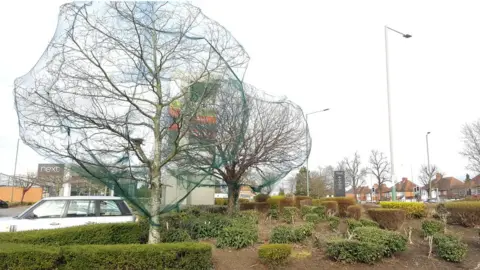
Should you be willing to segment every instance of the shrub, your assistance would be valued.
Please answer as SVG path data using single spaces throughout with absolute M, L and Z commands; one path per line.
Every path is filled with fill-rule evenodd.
M 181 228 L 187 230 L 192 239 L 199 239 L 216 238 L 221 232 L 224 228 L 232 225 L 233 221 L 226 216 L 210 214 L 209 215 L 205 215 L 201 217 L 189 220 L 182 224 Z
M 161 232 L 161 242 L 167 243 L 180 242 L 187 242 L 192 240 L 189 234 L 188 234 L 186 230 L 173 228 L 173 229 L 166 230 Z
M 273 219 L 278 219 L 279 217 L 279 210 L 277 209 L 271 209 L 269 210 L 267 215 Z
M 480 225 L 480 201 L 465 201 L 461 202 L 449 202 L 444 204 L 450 214 L 447 221 L 451 224 L 458 224 L 462 225 L 466 227 L 474 227 Z
M 282 217 L 283 220 L 287 223 L 293 223 L 298 210 L 296 207 L 285 207 L 281 213 Z
M 355 220 L 359 220 L 361 216 L 361 213 L 362 209 L 360 205 L 351 205 L 347 207 L 347 216 L 351 218 L 354 218 Z
M 267 200 L 271 197 L 267 194 L 259 194 L 255 196 L 254 199 L 255 202 L 267 202 Z
M 317 214 L 312 213 L 310 214 L 306 214 L 305 217 L 305 221 L 310 222 L 315 224 L 321 221 L 321 219 L 319 215 Z
M 379 203 L 382 208 L 395 209 L 401 209 L 405 210 L 407 219 L 408 218 L 421 218 L 426 216 L 426 208 L 424 203 L 422 202 L 390 202 L 384 201 Z
M 338 212 L 338 203 L 335 201 L 322 201 L 321 203 L 322 207 L 323 205 L 326 209 L 327 214 L 329 212 L 334 214 L 335 216 Z
M 467 244 L 463 243 L 457 238 L 451 235 L 436 234 L 433 239 L 436 249 L 438 256 L 442 258 L 447 261 L 454 262 L 461 262 L 465 258 L 467 254 L 468 248 Z
M 312 200 L 310 199 L 303 199 L 305 200 L 301 200 L 300 203 L 300 208 L 304 206 L 312 206 Z
M 261 262 L 270 265 L 274 266 L 284 264 L 288 259 L 291 254 L 292 250 L 291 245 L 285 244 L 265 244 L 260 246 L 258 250 L 258 255 Z
M 270 235 L 269 243 L 295 243 L 300 242 L 304 240 L 308 237 L 311 236 L 314 228 L 314 223 L 306 223 L 296 227 L 285 225 L 280 225 L 273 228 Z
M 407 238 L 403 235 L 396 232 L 388 231 L 373 227 L 360 227 L 355 229 L 354 234 L 354 238 L 362 242 L 367 242 L 382 246 L 384 256 L 389 257 L 393 255 L 394 253 L 406 250 L 407 246 Z
M 337 230 L 339 226 L 340 222 L 340 218 L 336 217 L 329 217 L 328 220 L 329 223 L 329 227 L 333 230 Z
M 346 217 L 347 215 L 347 210 L 348 206 L 357 204 L 354 198 L 344 197 L 329 197 L 331 198 L 326 198 L 321 200 L 330 201 L 336 201 L 338 205 L 338 212 L 341 218 L 342 217 Z
M 246 203 L 250 202 L 250 200 L 245 198 L 239 198 L 238 201 L 238 203 L 242 204 L 240 203 Z
M 222 248 L 229 247 L 238 249 L 253 245 L 257 242 L 258 238 L 258 234 L 257 229 L 249 226 L 244 227 L 236 226 L 224 228 L 220 234 L 217 238 L 217 242 L 216 243 L 217 247 Z
M 214 204 L 217 205 L 228 205 L 228 199 L 224 198 L 215 198 Z
M 375 208 L 379 208 L 380 206 L 378 204 L 374 203 L 365 203 L 367 204 L 363 204 L 362 207 L 366 210 L 364 211 L 368 211 L 370 209 Z
M 312 211 L 313 213 L 318 215 L 320 218 L 321 219 L 325 219 L 326 215 L 326 210 L 325 206 L 314 206 Z
M 193 206 L 187 206 L 181 211 L 188 214 L 192 214 L 198 216 L 206 213 L 217 214 L 226 214 L 229 208 L 225 205 L 195 205 Z
M 326 254 L 331 258 L 338 261 L 349 263 L 360 262 L 371 264 L 381 259 L 383 255 L 383 251 L 382 246 L 367 242 L 362 242 L 355 240 L 343 240 L 336 240 L 327 242 L 327 247 Z
M 253 210 L 255 210 L 255 207 L 256 203 L 254 202 L 243 202 L 239 204 L 240 208 L 239 206 L 240 211 Z
M 233 223 L 240 224 L 241 226 L 248 225 L 254 225 L 258 224 L 259 214 L 259 213 L 253 210 L 248 210 L 250 211 L 246 211 L 240 212 L 236 214 L 234 220 L 233 218 Z
M 302 206 L 300 209 L 301 217 L 304 218 L 305 216 L 305 215 L 313 213 L 314 206 L 310 206 L 306 205 L 308 206 Z
M 438 233 L 439 233 L 443 232 L 444 228 L 444 224 L 442 222 L 435 220 L 424 220 L 422 223 L 422 231 L 424 236 L 432 236 Z
M 279 209 L 280 201 L 282 199 L 278 198 L 274 198 L 272 197 L 268 199 L 267 198 L 267 203 L 268 203 L 271 209 Z M 282 198 L 283 200 L 283 197 Z
M 378 208 L 376 209 L 372 209 L 368 210 L 368 213 L 372 219 L 380 225 L 380 227 L 391 230 L 396 230 L 402 225 L 405 220 L 405 211 L 401 209 L 392 209 Z
M 148 236 L 148 223 L 118 223 L 116 224 L 96 224 L 57 229 L 53 230 L 43 230 L 16 232 L 0 233 L 0 243 L 10 243 L 59 246 L 68 245 L 80 245 L 87 244 L 94 245 L 123 244 L 129 244 L 146 243 Z
M 321 206 L 321 204 L 322 200 L 320 199 L 312 199 L 312 206 Z
M 283 208 L 288 207 L 294 207 L 295 205 L 295 203 L 293 199 L 291 198 L 284 198 L 279 201 L 279 205 L 280 211 L 283 211 Z
M 363 224 L 359 221 L 355 220 L 357 219 L 350 218 L 346 220 L 348 228 L 348 229 L 350 232 L 354 232 L 352 231 L 359 227 L 363 227 Z
M 294 198 L 295 202 L 295 206 L 298 208 L 300 208 L 301 207 L 300 202 L 300 201 L 305 200 L 311 200 L 311 197 L 305 196 L 295 196 Z
M 270 209 L 270 205 L 266 202 L 259 202 L 255 203 L 255 210 L 262 213 L 267 213 Z
M 164 244 L 146 245 L 140 245 L 136 244 L 128 245 L 94 245 L 68 246 L 56 247 L 46 246 L 42 247 L 31 245 L 15 245 L 13 244 L 0 246 L 0 269 L 103 269 L 107 270 L 122 269 L 136 270 L 147 269 L 210 269 L 212 252 L 210 245 L 201 243 L 162 243 Z
M 366 219 L 361 218 L 359 221 L 361 222 L 364 227 L 379 227 L 379 224 L 376 222 L 372 220 Z

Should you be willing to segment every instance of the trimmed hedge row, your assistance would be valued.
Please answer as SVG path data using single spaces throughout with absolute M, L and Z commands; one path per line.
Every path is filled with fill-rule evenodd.
M 212 249 L 210 245 L 202 243 L 165 243 L 163 244 L 141 245 L 137 244 L 125 245 L 88 245 L 55 247 L 47 246 L 8 244 L 4 244 L 0 245 L 0 268 L 16 270 L 43 269 L 102 269 L 106 270 L 127 269 L 131 270 L 142 269 L 190 269 L 194 270 L 207 269 L 211 268 Z
M 450 214 L 447 221 L 451 224 L 458 224 L 462 225 L 466 227 L 474 227 L 480 225 L 480 201 L 464 201 L 460 202 L 449 202 L 444 204 L 446 208 Z
M 346 217 L 347 215 L 347 210 L 348 206 L 355 205 L 356 205 L 356 202 L 354 198 L 346 197 L 330 197 L 328 198 L 324 198 L 320 200 L 325 201 L 333 201 L 337 202 L 338 206 L 338 212 L 341 218 L 342 217 Z
M 359 220 L 361 216 L 362 207 L 359 205 L 351 205 L 347 207 L 347 216 L 351 218 L 354 218 L 355 220 Z
M 392 209 L 401 209 L 405 210 L 407 219 L 408 218 L 421 218 L 426 216 L 426 207 L 424 203 L 422 202 L 393 202 L 381 201 L 379 205 L 383 208 Z
M 0 233 L 0 243 L 32 244 L 37 245 L 62 246 L 69 245 L 97 245 L 120 244 L 137 244 L 146 243 L 148 238 L 148 223 L 139 223 L 98 224 L 56 229 L 54 230 L 44 230 Z
M 405 211 L 401 209 L 373 208 L 375 209 L 368 209 L 368 213 L 372 219 L 376 222 L 383 228 L 391 230 L 398 230 L 405 220 L 406 216 Z

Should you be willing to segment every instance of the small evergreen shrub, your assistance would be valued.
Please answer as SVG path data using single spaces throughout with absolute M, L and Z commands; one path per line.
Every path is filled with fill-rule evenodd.
M 314 206 L 302 206 L 300 209 L 300 213 L 302 218 L 306 217 L 305 216 L 305 215 L 313 213 Z
M 220 234 L 217 238 L 217 247 L 222 248 L 226 248 L 226 247 L 238 249 L 244 248 L 255 244 L 258 240 L 258 233 L 257 229 L 249 226 L 243 227 L 235 226 L 224 228 Z
M 326 252 L 327 256 L 337 261 L 348 263 L 361 262 L 363 263 L 372 264 L 380 260 L 383 256 L 383 250 L 382 246 L 372 243 L 367 242 L 363 242 L 356 240 L 346 240 L 345 239 L 341 240 L 327 241 L 327 248 Z
M 368 213 L 372 219 L 380 225 L 380 227 L 391 230 L 395 230 L 399 229 L 404 222 L 406 217 L 405 215 L 405 211 L 401 209 L 393 209 L 379 208 L 374 209 L 368 209 Z
M 322 220 L 326 218 L 326 210 L 325 206 L 321 205 L 322 206 L 314 206 L 313 210 L 311 211 L 314 213 L 318 215 Z
M 359 221 L 361 222 L 364 227 L 379 227 L 379 224 L 376 222 L 372 220 L 366 219 L 361 218 Z
M 300 226 L 292 227 L 294 226 L 281 225 L 277 226 L 272 229 L 269 242 L 272 243 L 295 243 L 300 242 L 304 240 L 308 237 L 311 236 L 314 228 L 314 223 L 306 223 Z
M 268 214 L 267 214 L 270 218 L 278 220 L 276 219 L 279 219 L 279 210 L 277 209 L 269 209 Z
M 173 229 L 166 230 L 161 232 L 161 242 L 167 243 L 182 242 L 188 242 L 192 240 L 190 236 L 187 232 L 186 230 L 173 228 Z
M 329 217 L 328 220 L 330 229 L 335 230 L 337 230 L 340 224 L 340 218 L 332 216 L 333 217 Z
M 338 203 L 335 201 L 322 201 L 321 204 L 323 206 L 326 208 L 326 213 L 333 213 L 331 214 L 336 215 L 338 212 Z
M 362 209 L 360 205 L 351 205 L 347 207 L 347 216 L 356 220 L 359 220 L 361 216 L 361 213 Z
M 436 234 L 433 238 L 433 240 L 438 256 L 442 258 L 447 261 L 454 262 L 460 262 L 464 260 L 468 252 L 468 248 L 467 244 L 461 242 L 457 237 L 450 235 Z
M 383 255 L 386 257 L 391 257 L 394 253 L 406 250 L 407 246 L 407 238 L 403 235 L 399 233 L 380 229 L 373 227 L 359 227 L 354 230 L 354 238 L 362 242 L 366 242 L 373 243 L 379 245 L 383 247 Z
M 354 198 L 346 197 L 329 197 L 331 198 L 326 198 L 321 200 L 328 201 L 333 201 L 337 202 L 338 206 L 338 212 L 340 217 L 346 217 L 347 215 L 347 210 L 348 206 L 355 205 L 356 203 L 355 199 Z
M 424 236 L 432 236 L 438 233 L 442 233 L 444 229 L 444 225 L 442 222 L 435 220 L 424 220 L 422 223 L 422 231 Z
M 305 221 L 310 222 L 316 224 L 320 222 L 321 220 L 321 219 L 318 214 L 316 214 L 313 213 L 305 215 Z
M 359 221 L 355 220 L 357 219 L 350 218 L 346 220 L 346 221 L 348 228 L 349 231 L 352 232 L 357 228 L 359 227 L 363 227 L 363 224 Z
M 275 266 L 285 264 L 292 252 L 292 247 L 288 244 L 265 244 L 260 246 L 258 250 L 258 255 L 261 262 L 270 266 Z
M 267 194 L 259 194 L 255 196 L 254 199 L 255 202 L 267 202 L 267 200 L 271 197 Z
M 312 223 L 308 222 L 301 225 L 297 226 L 293 228 L 295 236 L 295 242 L 300 242 L 311 236 L 315 227 L 316 226 Z
M 287 223 L 293 223 L 295 218 L 297 214 L 298 209 L 295 207 L 284 207 L 282 211 L 281 210 L 282 220 L 285 221 Z

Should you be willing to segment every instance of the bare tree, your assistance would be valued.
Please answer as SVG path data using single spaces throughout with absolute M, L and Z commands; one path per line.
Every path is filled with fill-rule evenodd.
M 476 172 L 480 174 L 480 119 L 470 124 L 465 124 L 462 129 L 462 132 L 464 144 L 464 148 L 462 152 L 460 152 L 463 156 L 467 158 L 469 162 L 467 168 Z
M 430 164 L 430 166 L 424 165 L 421 166 L 419 178 L 422 184 L 427 187 L 428 198 L 431 198 L 432 182 L 434 178 L 439 171 L 437 166 L 433 164 Z
M 351 184 L 353 192 L 355 198 L 357 198 L 357 188 L 361 186 L 365 183 L 365 179 L 364 178 L 367 174 L 367 169 L 362 167 L 361 168 L 361 164 L 360 155 L 356 152 L 351 160 L 346 157 L 345 157 L 343 161 L 345 165 L 345 169 L 346 175 L 349 180 L 350 185 Z
M 318 168 L 320 175 L 323 179 L 326 191 L 326 192 L 333 193 L 334 185 L 334 172 L 335 170 L 333 166 L 329 165 L 325 167 L 320 167 Z
M 269 185 L 274 185 L 283 178 L 292 170 L 302 165 L 305 160 L 310 141 L 305 139 L 306 131 L 306 123 L 300 107 L 283 98 L 275 98 L 264 93 L 250 85 L 244 84 L 248 109 L 248 125 L 242 126 L 239 120 L 246 117 L 242 107 L 235 103 L 227 91 L 221 93 L 216 96 L 216 103 L 219 104 L 217 114 L 222 116 L 217 118 L 215 145 L 206 152 L 199 153 L 191 152 L 178 156 L 179 167 L 187 168 L 193 171 L 202 171 L 224 181 L 228 187 L 228 203 L 229 213 L 233 212 L 236 205 L 243 176 L 248 172 L 248 178 L 258 184 L 253 190 L 259 191 Z M 238 145 L 239 138 L 231 134 L 245 133 Z M 217 157 L 219 161 L 213 166 L 210 161 L 212 157 Z
M 160 240 L 158 228 L 161 214 L 173 207 L 162 207 L 162 191 L 167 177 L 166 170 L 179 153 L 204 147 L 201 143 L 191 141 L 194 123 L 204 121 L 204 105 L 212 99 L 212 94 L 218 87 L 218 81 L 235 81 L 237 93 L 231 99 L 243 94 L 241 81 L 249 59 L 242 46 L 220 25 L 204 16 L 199 9 L 188 4 L 177 2 L 73 2 L 62 6 L 58 30 L 46 51 L 31 72 L 15 81 L 15 100 L 22 140 L 42 155 L 67 163 L 73 161 L 78 165 L 84 176 L 99 179 L 105 184 L 116 189 L 144 215 L 150 219 L 149 244 Z M 149 200 L 142 203 L 124 188 L 124 182 L 140 182 L 149 188 Z M 175 199 L 177 204 L 187 196 L 197 185 L 191 185 L 186 195 Z
M 369 160 L 370 165 L 369 172 L 375 176 L 377 180 L 379 197 L 379 200 L 381 200 L 383 192 L 382 190 L 385 183 L 390 181 L 388 175 L 390 172 L 390 164 L 383 152 L 379 152 L 378 150 L 372 150 L 371 153 Z
M 17 182 L 22 189 L 22 194 L 21 198 L 20 203 L 24 203 L 23 202 L 25 195 L 33 186 L 38 184 L 37 182 L 37 178 L 35 173 L 29 172 L 26 177 L 22 177 L 20 176 L 17 181 Z

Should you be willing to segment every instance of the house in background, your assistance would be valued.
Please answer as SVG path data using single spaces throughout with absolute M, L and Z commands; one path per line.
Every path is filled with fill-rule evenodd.
M 396 193 L 397 200 L 402 201 L 406 201 L 410 202 L 412 201 L 416 201 L 414 190 L 414 188 L 418 186 L 407 178 L 405 176 L 402 180 L 395 185 Z
M 372 193 L 371 189 L 367 186 L 362 186 L 357 188 L 357 192 L 356 200 L 359 201 L 371 201 L 372 199 Z M 346 197 L 354 198 L 355 197 L 354 195 L 353 188 L 352 188 L 347 191 L 346 192 Z
M 449 199 L 455 199 L 456 196 L 453 191 L 458 189 L 458 187 L 463 186 L 464 182 L 461 181 L 454 177 L 444 177 L 439 173 L 437 173 L 435 179 L 431 181 L 432 191 L 431 198 L 439 198 L 440 200 Z M 422 192 L 421 197 L 424 201 L 428 199 L 428 185 L 422 186 Z
M 477 176 L 471 179 L 468 178 L 470 177 L 466 177 L 465 181 L 460 184 L 460 183 L 457 184 L 452 187 L 452 194 L 454 199 L 458 199 L 463 198 L 468 196 L 472 196 L 475 197 L 480 196 L 480 175 L 477 175 Z
M 386 200 L 387 193 L 388 195 L 390 191 L 390 188 L 388 187 L 384 184 L 381 185 L 382 189 L 380 193 L 380 190 L 378 184 L 374 184 L 373 187 L 375 190 L 373 197 L 374 202 L 375 201 Z M 390 197 L 391 196 L 387 197 L 390 198 Z

